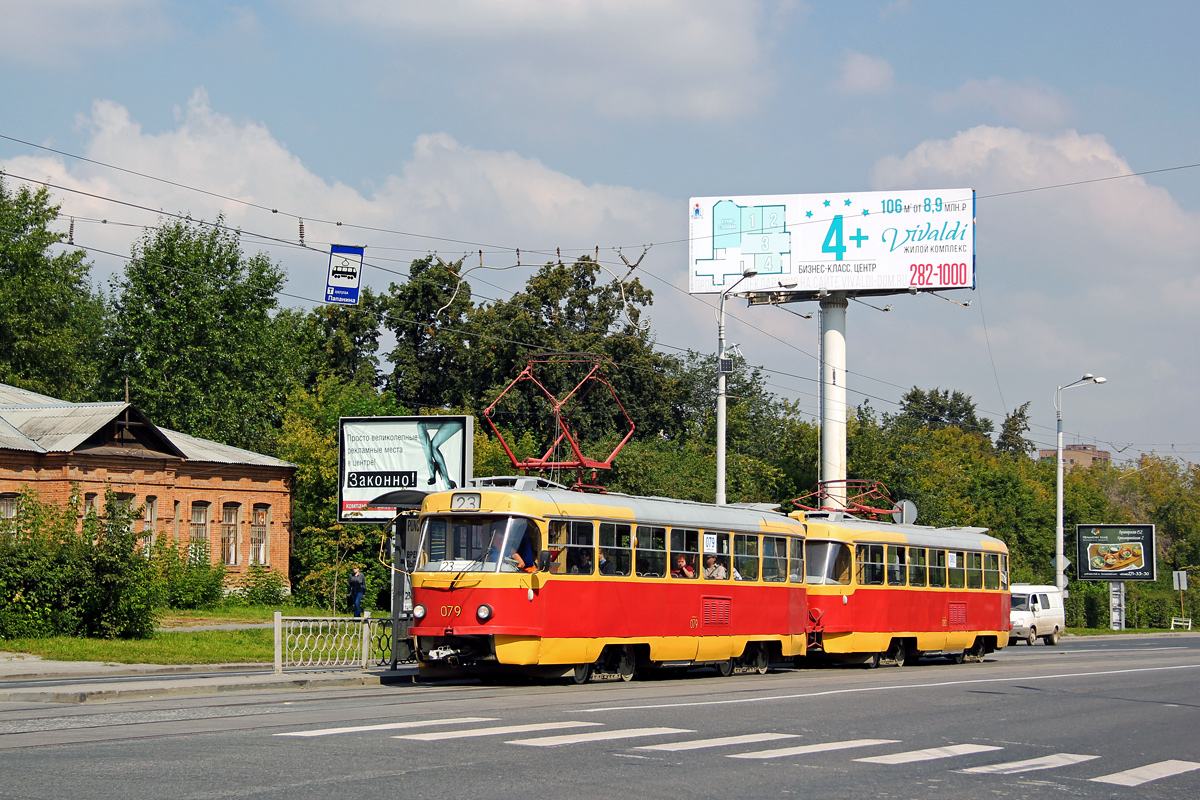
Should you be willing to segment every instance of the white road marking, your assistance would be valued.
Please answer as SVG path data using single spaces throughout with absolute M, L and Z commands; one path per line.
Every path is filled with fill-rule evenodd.
M 602 723 L 567 721 L 551 722 L 478 728 L 455 731 L 442 731 L 396 736 L 391 738 L 425 741 L 429 741 L 477 737 L 560 729 L 597 726 Z
M 1048 756 L 1020 761 L 968 768 L 960 771 L 966 773 L 989 774 L 999 774 L 1006 775 L 1062 767 L 1084 762 L 1098 758 L 1096 755 L 1081 755 L 1065 753 L 1059 753 Z
M 544 747 L 630 738 L 665 735 L 681 733 L 694 733 L 694 730 L 662 727 L 653 728 L 638 728 L 543 737 L 509 741 L 505 744 L 511 744 Z
M 642 746 L 635 749 L 675 752 L 762 742 L 798 737 L 791 734 L 765 733 L 724 737 L 654 745 Z
M 874 739 L 858 739 L 836 742 L 831 742 L 738 754 L 733 754 L 726 756 L 731 758 L 752 759 L 768 759 L 825 752 L 862 747 L 896 743 L 900 740 Z
M 495 718 L 462 717 L 420 721 L 412 721 L 359 726 L 322 729 L 295 732 L 277 733 L 272 735 L 279 736 L 312 737 L 361 732 L 402 729 L 420 727 L 455 724 L 463 724 L 495 721 Z
M 802 699 L 862 693 L 900 691 L 905 692 L 922 689 L 1005 683 L 1015 683 L 1067 679 L 1074 680 L 1091 677 L 1193 669 L 1200 669 L 1200 663 L 1162 667 L 1138 668 L 1077 673 L 1054 674 L 1019 677 L 985 678 L 966 680 L 953 680 L 938 682 L 865 687 L 732 699 L 621 706 L 580 709 L 576 713 L 595 713 L 616 711 L 658 709 L 770 702 L 793 699 Z
M 888 755 L 855 759 L 860 762 L 893 765 L 933 760 L 998 750 L 1003 748 L 994 746 L 967 744 L 960 744 L 892 754 Z
M 1126 786 L 1136 786 L 1152 781 L 1200 769 L 1200 763 L 1178 760 L 1167 760 L 1142 767 L 1090 779 L 1091 781 Z

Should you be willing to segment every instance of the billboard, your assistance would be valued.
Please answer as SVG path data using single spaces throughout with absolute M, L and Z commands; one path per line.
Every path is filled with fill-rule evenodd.
M 831 291 L 850 291 L 861 296 L 975 287 L 975 197 L 973 189 L 957 189 L 752 196 L 693 197 L 689 202 L 689 293 L 722 293 L 738 281 L 737 293 L 770 292 L 785 295 L 787 300 L 813 299 Z M 757 274 L 743 278 L 748 268 Z
M 1155 581 L 1156 572 L 1155 525 L 1104 525 L 1077 525 L 1077 579 L 1092 581 Z
M 418 507 L 426 494 L 461 487 L 473 478 L 473 416 L 359 417 L 339 419 L 339 463 L 338 523 L 388 523 L 400 509 Z

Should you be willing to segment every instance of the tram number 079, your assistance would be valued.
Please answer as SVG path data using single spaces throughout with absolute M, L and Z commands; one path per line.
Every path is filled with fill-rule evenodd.
M 447 618 L 452 617 L 458 617 L 461 613 L 461 606 L 455 605 L 445 605 L 440 608 L 442 616 Z

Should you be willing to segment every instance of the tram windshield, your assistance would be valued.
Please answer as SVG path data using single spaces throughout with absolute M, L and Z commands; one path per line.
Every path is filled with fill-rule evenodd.
M 416 571 L 429 572 L 517 572 L 534 567 L 538 543 L 536 526 L 527 518 L 503 516 L 454 515 L 428 516 L 423 520 L 420 546 L 421 558 Z
M 806 544 L 806 581 L 811 584 L 838 584 L 845 585 L 850 583 L 852 559 L 849 546 L 841 542 L 827 541 L 814 541 L 810 539 Z

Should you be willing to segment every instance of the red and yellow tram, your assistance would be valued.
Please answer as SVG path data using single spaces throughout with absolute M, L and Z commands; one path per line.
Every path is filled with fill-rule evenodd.
M 628 681 L 636 669 L 710 665 L 726 676 L 737 667 L 765 671 L 769 660 L 804 655 L 808 609 L 803 580 L 803 523 L 769 510 L 612 494 L 581 493 L 532 478 L 480 480 L 474 488 L 429 495 L 422 506 L 420 557 L 412 576 L 416 650 L 421 676 L 506 671 L 573 677 L 583 683 L 594 673 L 616 674 Z
M 1002 541 L 986 534 L 986 529 L 962 527 L 941 528 L 873 522 L 839 512 L 820 511 L 803 514 L 807 527 L 807 590 L 810 618 L 810 656 L 822 655 L 836 661 L 902 665 L 925 655 L 945 655 L 956 661 L 981 661 L 984 655 L 1008 644 L 1009 604 L 1008 550 Z
M 629 680 L 636 670 L 707 665 L 728 676 L 734 669 L 764 672 L 771 661 L 819 656 L 840 661 L 901 664 L 929 654 L 945 654 L 957 660 L 977 659 L 1008 642 L 1008 553 L 1003 543 L 977 528 L 935 528 L 864 521 L 840 512 L 798 512 L 789 517 L 764 507 L 720 506 L 676 500 L 578 492 L 535 478 L 499 478 L 478 480 L 473 487 L 429 495 L 422 506 L 420 555 L 412 575 L 415 647 L 421 676 L 509 673 L 572 677 L 580 683 L 601 672 Z

